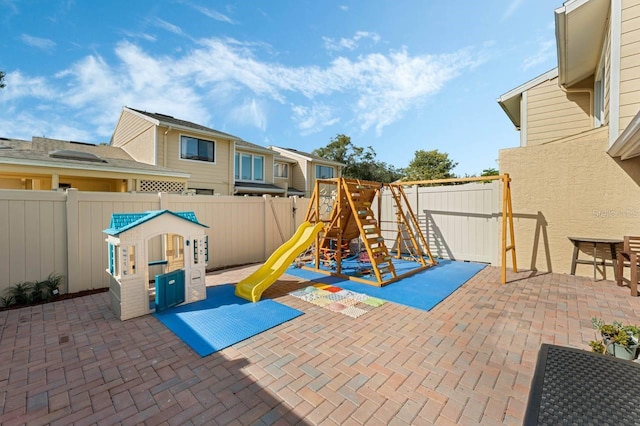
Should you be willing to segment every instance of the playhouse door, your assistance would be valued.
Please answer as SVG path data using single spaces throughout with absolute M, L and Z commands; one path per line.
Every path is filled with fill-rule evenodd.
M 185 271 L 181 269 L 164 274 L 158 275 L 157 274 L 155 279 L 156 291 L 156 312 L 160 312 L 177 305 L 185 301 Z

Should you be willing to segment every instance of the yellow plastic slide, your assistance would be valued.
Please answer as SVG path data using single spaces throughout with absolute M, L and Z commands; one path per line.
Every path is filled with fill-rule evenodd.
M 309 222 L 304 222 L 290 239 L 276 250 L 261 267 L 249 276 L 236 284 L 235 295 L 243 298 L 252 302 L 259 301 L 263 292 L 281 276 L 294 260 L 299 255 L 311 245 L 318 234 L 323 228 L 323 223 L 318 223 L 314 225 Z

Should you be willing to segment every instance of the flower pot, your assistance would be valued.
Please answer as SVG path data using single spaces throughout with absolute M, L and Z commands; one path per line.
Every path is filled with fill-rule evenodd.
M 627 360 L 634 360 L 636 357 L 636 353 L 639 345 L 624 346 L 617 343 L 611 343 L 607 345 L 607 352 L 617 358 Z

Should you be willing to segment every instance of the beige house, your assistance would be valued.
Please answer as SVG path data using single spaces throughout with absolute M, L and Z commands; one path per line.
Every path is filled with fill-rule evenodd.
M 187 184 L 189 189 L 199 194 L 220 195 L 256 195 L 267 194 L 284 196 L 286 191 L 285 187 L 274 184 L 274 152 L 268 149 L 243 140 L 239 137 L 188 121 L 175 118 L 171 116 L 124 107 L 111 139 L 111 145 L 122 148 L 137 161 L 187 172 L 191 175 Z
M 137 162 L 127 152 L 117 147 L 35 137 L 30 141 L 0 138 L 0 189 L 54 190 L 70 188 L 75 188 L 82 191 L 123 192 L 131 191 L 142 192 L 179 192 L 184 191 L 189 173 Z
M 274 151 L 274 184 L 286 190 L 287 196 L 292 196 L 305 197 L 305 190 L 297 189 L 293 184 L 294 168 L 298 167 L 298 163 L 295 159 L 286 157 L 277 152 Z
M 573 246 L 567 237 L 584 237 L 620 239 L 625 235 L 640 235 L 640 52 L 640 0 L 570 0 L 555 10 L 555 19 L 558 67 L 502 95 L 497 101 L 520 133 L 520 148 L 500 150 L 500 172 L 511 174 L 513 205 L 516 222 L 516 242 L 518 249 L 518 264 L 527 268 L 557 272 L 570 272 Z M 593 276 L 593 266 L 578 265 L 577 275 Z M 605 268 L 608 279 L 613 279 L 612 268 Z
M 252 195 L 267 194 L 275 196 L 285 196 L 287 192 L 287 186 L 276 184 L 274 172 L 278 168 L 274 158 L 276 154 L 271 150 L 243 140 L 235 140 L 235 147 L 234 176 L 234 194 L 239 195 Z
M 275 146 L 268 147 L 282 156 L 282 157 L 291 159 L 296 162 L 295 167 L 289 169 L 290 176 L 288 184 L 308 197 L 314 192 L 314 183 L 316 179 L 325 179 L 341 177 L 341 175 L 344 164 L 342 163 L 331 161 L 315 155 L 290 148 L 283 148 Z

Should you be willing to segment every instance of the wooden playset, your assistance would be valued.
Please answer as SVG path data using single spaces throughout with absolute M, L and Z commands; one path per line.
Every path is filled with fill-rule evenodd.
M 383 286 L 426 269 L 436 264 L 432 256 L 417 219 L 411 209 L 402 187 L 376 182 L 342 178 L 316 180 L 314 193 L 311 198 L 305 221 L 313 223 L 324 222 L 324 231 L 317 236 L 313 256 L 310 262 L 299 266 L 321 273 L 335 275 L 348 279 L 372 285 Z M 343 274 L 341 261 L 352 256 L 359 256 L 371 264 L 370 272 L 375 281 L 356 276 Z M 380 221 L 382 204 L 380 201 L 383 191 L 388 191 L 393 200 L 395 215 L 395 221 Z M 416 262 L 416 267 L 402 274 L 398 274 L 393 262 L 393 258 L 409 258 Z M 364 249 L 359 253 L 350 253 L 349 247 L 356 238 L 360 241 Z M 396 234 L 390 251 L 385 238 L 391 232 Z M 393 227 L 388 229 L 382 227 L 389 224 Z
M 437 264 L 432 255 L 418 220 L 413 211 L 403 187 L 417 185 L 435 185 L 498 180 L 502 181 L 501 248 L 501 283 L 506 283 L 507 252 L 511 251 L 513 272 L 517 272 L 510 179 L 507 174 L 492 176 L 404 182 L 384 183 L 342 178 L 316 180 L 315 187 L 306 215 L 306 222 L 324 224 L 324 231 L 319 234 L 311 252 L 298 261 L 298 267 L 372 285 L 383 286 L 417 273 Z M 351 259 L 356 256 L 371 264 L 369 279 L 343 273 L 343 260 Z M 397 273 L 393 258 L 414 261 L 417 267 L 401 274 Z M 391 198 L 392 203 L 381 203 L 383 196 Z M 355 254 L 352 246 L 355 240 L 359 243 Z M 392 207 L 383 212 L 383 204 Z

